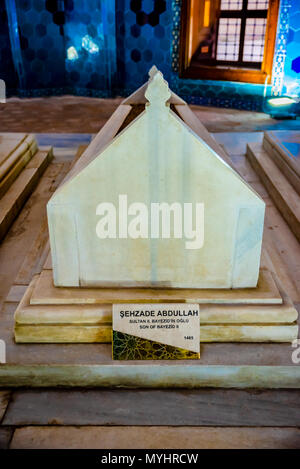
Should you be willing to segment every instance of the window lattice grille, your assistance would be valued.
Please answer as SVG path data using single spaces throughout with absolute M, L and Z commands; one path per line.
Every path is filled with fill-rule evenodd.
M 246 20 L 245 35 L 243 53 L 243 60 L 246 62 L 262 62 L 263 58 L 264 50 L 265 32 L 266 28 L 266 18 L 249 18 Z
M 241 10 L 243 5 L 243 0 L 221 0 L 221 10 Z
M 263 10 L 268 9 L 269 4 L 269 0 L 248 0 L 248 4 L 247 6 L 248 10 Z
M 221 0 L 220 10 L 221 9 L 218 27 L 216 58 L 217 61 L 227 63 L 235 63 L 240 66 L 247 63 L 249 67 L 259 67 L 263 60 L 264 52 L 264 46 L 269 0 Z
M 237 61 L 239 56 L 240 32 L 241 23 L 241 19 L 237 18 L 220 18 L 219 23 L 219 30 L 217 48 L 217 60 L 232 61 Z

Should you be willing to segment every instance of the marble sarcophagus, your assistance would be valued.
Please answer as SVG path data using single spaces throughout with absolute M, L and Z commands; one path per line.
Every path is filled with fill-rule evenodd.
M 78 287 L 156 287 L 183 288 L 233 288 L 256 287 L 258 279 L 264 219 L 265 203 L 256 193 L 232 168 L 186 124 L 172 108 L 172 100 L 180 99 L 170 92 L 168 85 L 159 71 L 152 69 L 148 83 L 138 91 L 145 95 L 145 108 L 126 126 L 126 100 L 117 110 L 110 120 L 100 143 L 95 139 L 71 171 L 68 177 L 53 195 L 47 206 L 54 282 L 55 286 Z M 110 130 L 122 112 L 125 123 L 114 137 L 110 139 Z

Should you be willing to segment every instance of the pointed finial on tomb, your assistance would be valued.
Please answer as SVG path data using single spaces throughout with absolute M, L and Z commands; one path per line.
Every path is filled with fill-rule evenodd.
M 168 85 L 167 81 L 165 81 L 161 72 L 157 71 L 150 80 L 147 88 L 145 94 L 146 99 L 150 102 L 146 106 L 146 110 L 150 110 L 156 108 L 165 109 L 169 107 L 166 103 L 171 96 L 171 92 Z
M 149 77 L 150 81 L 158 71 L 157 67 L 154 64 L 149 71 L 148 73 Z

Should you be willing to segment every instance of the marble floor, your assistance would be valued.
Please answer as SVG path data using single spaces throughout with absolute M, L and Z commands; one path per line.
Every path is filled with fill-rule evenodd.
M 38 98 L 25 99 L 11 98 L 4 104 L 0 104 L 0 132 L 75 133 L 96 133 L 102 126 L 122 100 L 124 98 L 107 99 L 67 96 L 60 97 Z M 268 130 L 300 130 L 300 120 L 276 120 L 264 113 L 200 106 L 191 106 L 199 118 L 210 132 L 248 132 Z

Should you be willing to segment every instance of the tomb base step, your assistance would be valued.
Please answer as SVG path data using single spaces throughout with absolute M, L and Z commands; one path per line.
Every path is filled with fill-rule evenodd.
M 126 303 L 173 303 L 226 304 L 282 304 L 283 300 L 273 277 L 270 271 L 266 269 L 261 269 L 258 283 L 256 288 L 224 289 L 212 289 L 160 288 L 128 288 L 124 287 L 116 288 L 101 287 L 97 288 L 73 287 L 55 287 L 53 283 L 53 275 L 52 270 L 43 270 L 38 278 L 30 299 L 30 305 L 81 304 L 103 304 Z
M 110 325 L 66 325 L 62 324 L 56 325 L 21 325 L 17 324 L 15 327 L 15 339 L 17 343 L 107 343 L 111 342 L 112 329 Z M 298 334 L 298 324 L 286 325 L 220 325 L 200 325 L 200 337 L 201 343 L 216 342 L 279 342 L 291 342 L 297 338 Z
M 37 325 L 78 325 L 95 325 L 110 324 L 112 320 L 112 304 L 53 304 L 33 305 L 29 304 L 38 279 L 36 274 L 27 289 L 23 286 L 14 286 L 8 296 L 7 302 L 19 301 L 15 314 L 15 323 L 20 326 Z M 283 324 L 292 323 L 296 321 L 298 317 L 298 313 L 292 302 L 286 293 L 281 288 L 280 293 L 282 297 L 282 304 L 201 304 L 200 308 L 201 320 L 201 325 L 212 324 Z

